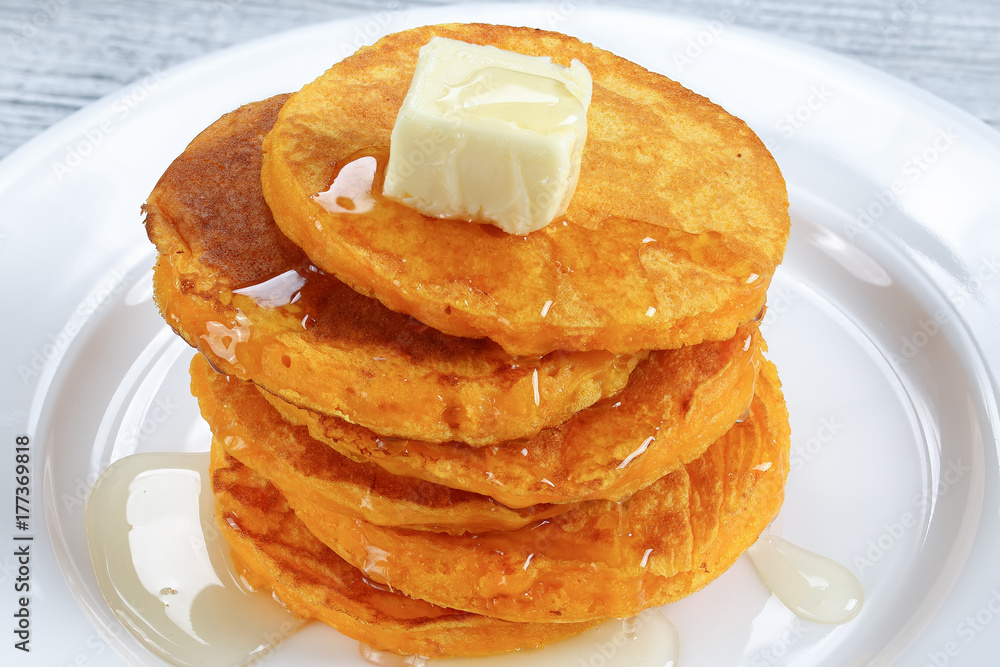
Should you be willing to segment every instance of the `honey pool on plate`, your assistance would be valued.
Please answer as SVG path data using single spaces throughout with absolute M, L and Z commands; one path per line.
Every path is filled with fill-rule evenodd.
M 111 464 L 95 483 L 87 507 L 88 540 L 101 592 L 124 626 L 151 651 L 177 666 L 208 664 L 246 665 L 266 657 L 273 647 L 305 625 L 288 614 L 267 592 L 251 590 L 242 580 L 214 521 L 214 501 L 208 478 L 208 454 L 148 453 L 130 455 Z M 482 658 L 457 658 L 429 661 L 417 656 L 401 656 L 359 646 L 360 657 L 372 664 L 393 667 L 419 667 L 429 662 L 446 667 L 527 667 L 544 663 L 547 667 L 576 667 L 599 655 L 604 667 L 671 667 L 678 665 L 681 639 L 670 620 L 659 609 L 648 609 L 634 618 L 609 620 L 573 638 L 538 649 Z M 764 581 L 793 612 L 808 620 L 830 623 L 848 622 L 861 610 L 863 596 L 859 582 L 844 566 L 767 533 L 748 551 Z

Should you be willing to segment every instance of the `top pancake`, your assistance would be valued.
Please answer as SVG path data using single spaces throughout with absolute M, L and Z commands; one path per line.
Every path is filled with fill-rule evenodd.
M 766 287 L 784 251 L 789 229 L 785 184 L 770 154 L 745 123 L 672 81 L 571 37 L 534 29 L 472 24 L 423 27 L 388 36 L 339 63 L 290 98 L 265 141 L 262 181 L 266 198 L 278 225 L 316 264 L 362 292 L 441 331 L 461 337 L 489 337 L 514 354 L 542 354 L 557 349 L 635 352 L 731 338 L 739 325 L 753 318 L 764 304 Z M 390 134 L 413 73 L 419 48 L 436 35 L 532 55 L 545 55 L 564 65 L 577 58 L 589 68 L 594 82 L 587 139 L 576 193 L 564 218 L 525 237 L 507 235 L 493 226 L 432 218 L 381 197 L 381 174 L 388 152 Z M 312 199 L 315 194 L 326 191 L 344 166 L 362 157 L 376 157 L 379 166 L 371 189 L 375 207 L 332 213 Z
M 384 435 L 436 442 L 459 440 L 475 446 L 535 435 L 542 429 L 562 423 L 578 411 L 621 390 L 643 354 L 619 356 L 603 351 L 568 353 L 514 359 L 492 340 L 451 337 L 391 310 L 311 266 L 305 255 L 277 229 L 260 189 L 261 143 L 287 96 L 278 96 L 229 112 L 196 137 L 161 177 L 145 206 L 147 232 L 160 251 L 154 275 L 154 293 L 168 323 L 223 372 L 247 379 L 295 404 L 372 429 Z

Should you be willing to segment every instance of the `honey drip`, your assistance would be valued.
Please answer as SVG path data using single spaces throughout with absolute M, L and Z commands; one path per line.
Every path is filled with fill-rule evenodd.
M 421 656 L 411 655 L 403 656 L 388 652 L 376 649 L 364 644 L 359 644 L 359 652 L 363 660 L 369 664 L 381 667 L 425 667 L 428 659 Z
M 846 567 L 830 559 L 806 550 L 780 537 L 765 534 L 747 551 L 764 582 L 785 606 L 802 618 L 820 623 L 839 624 L 848 622 L 859 613 L 863 605 L 864 594 L 860 582 Z
M 238 289 L 234 289 L 232 293 L 251 297 L 261 308 L 275 308 L 285 306 L 295 302 L 301 295 L 300 291 L 308 279 L 296 269 L 290 269 L 274 277 L 257 284 Z
M 304 625 L 272 601 L 268 592 L 253 592 L 243 582 L 229 556 L 229 550 L 214 520 L 214 500 L 208 483 L 208 454 L 181 454 L 136 454 L 119 460 L 107 468 L 95 484 L 87 505 L 87 529 L 89 546 L 99 586 L 111 609 L 131 633 L 150 650 L 172 665 L 218 664 L 246 665 L 268 654 L 274 646 Z
M 324 208 L 333 213 L 364 213 L 374 209 L 375 201 L 372 196 L 373 183 L 378 165 L 376 158 L 372 156 L 363 156 L 345 164 L 340 170 L 328 190 L 313 196 Z
M 760 364 L 759 351 L 755 349 L 753 353 L 750 355 L 748 363 L 752 365 L 754 370 L 753 380 L 751 384 L 751 388 L 745 409 L 737 418 L 735 424 L 741 424 L 749 418 L 754 399 L 756 392 L 756 382 Z M 753 343 L 752 336 L 749 336 L 744 343 L 744 351 L 748 351 Z

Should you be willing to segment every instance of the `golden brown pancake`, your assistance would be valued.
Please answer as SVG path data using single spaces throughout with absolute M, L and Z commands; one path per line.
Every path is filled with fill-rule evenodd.
M 571 505 L 537 505 L 518 510 L 508 508 L 489 497 L 454 489 L 414 478 L 393 475 L 370 461 L 353 461 L 308 435 L 307 428 L 287 423 L 251 383 L 215 372 L 202 355 L 196 355 L 191 362 L 192 392 L 198 399 L 202 416 L 208 423 L 218 447 L 252 469 L 260 471 L 283 492 L 292 491 L 315 506 L 382 525 L 456 533 L 519 529 L 567 510 Z
M 169 325 L 204 354 L 192 362 L 192 388 L 213 431 L 212 474 L 218 521 L 250 583 L 272 589 L 294 614 L 318 618 L 381 650 L 430 656 L 485 655 L 543 644 L 576 634 L 600 619 L 637 613 L 695 592 L 730 566 L 779 510 L 788 466 L 788 422 L 780 387 L 754 320 L 788 236 L 784 181 L 766 150 L 745 124 L 677 84 L 573 38 L 523 27 L 430 26 L 393 35 L 347 59 L 298 94 L 272 98 L 229 113 L 200 134 L 166 172 L 147 201 L 147 230 L 159 252 L 154 278 L 155 297 Z M 379 195 L 392 125 L 420 46 L 435 34 L 588 65 L 596 85 L 578 193 L 564 219 L 526 237 L 508 236 L 489 226 L 427 218 Z M 312 201 L 346 165 L 363 156 L 377 161 L 372 211 L 333 215 Z
M 349 636 L 380 650 L 431 657 L 484 655 L 537 646 L 577 634 L 592 625 L 588 623 L 512 623 L 480 615 L 444 608 L 391 590 L 372 581 L 317 540 L 296 517 L 279 491 L 266 480 L 213 446 L 211 475 L 219 527 L 233 550 L 234 562 L 241 566 L 249 582 L 257 588 L 270 589 L 295 616 L 320 619 Z
M 388 36 L 342 61 L 289 99 L 264 144 L 263 191 L 279 227 L 319 266 L 364 293 L 443 332 L 458 336 L 492 338 L 511 354 L 542 354 L 557 350 L 606 350 L 627 353 L 731 338 L 740 325 L 752 319 L 764 305 L 766 288 L 785 248 L 790 226 L 784 181 L 771 155 L 745 123 L 671 80 L 577 39 L 530 28 L 456 24 L 416 28 Z M 577 189 L 565 217 L 525 237 L 508 235 L 491 226 L 433 218 L 381 197 L 381 176 L 375 175 L 372 210 L 329 212 L 312 198 L 329 188 L 342 167 L 361 157 L 375 157 L 384 169 L 394 121 L 413 75 L 418 49 L 436 35 L 531 55 L 548 56 L 563 66 L 578 58 L 593 77 L 593 96 L 588 115 L 588 132 Z
M 285 495 L 290 505 L 313 534 L 372 579 L 436 604 L 521 622 L 582 621 L 631 616 L 650 606 L 662 605 L 692 592 L 723 572 L 754 541 L 780 508 L 788 466 L 789 432 L 787 413 L 774 366 L 765 360 L 749 416 L 712 445 L 701 457 L 621 502 L 592 501 L 518 531 L 459 536 L 382 526 L 321 508 L 291 492 Z
M 543 357 L 513 358 L 493 342 L 447 336 L 360 294 L 312 266 L 304 254 L 277 229 L 260 189 L 261 143 L 287 96 L 278 96 L 228 113 L 199 135 L 165 172 L 145 205 L 147 232 L 159 250 L 154 279 L 155 296 L 167 322 L 223 372 L 250 380 L 293 403 L 378 430 L 385 435 L 433 441 L 460 439 L 475 446 L 532 435 L 545 427 L 562 423 L 578 410 L 619 391 L 642 354 L 618 356 L 607 352 L 549 354 Z
M 460 442 L 434 443 L 385 437 L 342 420 L 304 410 L 264 392 L 265 396 L 290 423 L 307 426 L 312 436 L 351 458 L 371 460 L 391 472 L 489 496 L 510 507 L 519 508 L 544 503 L 563 503 L 591 499 L 623 499 L 697 456 L 730 428 L 750 403 L 762 344 L 755 322 L 742 327 L 734 339 L 651 353 L 633 372 L 625 389 L 617 396 L 603 400 L 578 413 L 562 425 L 541 431 L 537 436 L 474 449 Z

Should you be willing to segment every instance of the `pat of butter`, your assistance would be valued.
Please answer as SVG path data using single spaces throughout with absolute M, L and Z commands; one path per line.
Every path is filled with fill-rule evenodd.
M 435 36 L 420 51 L 415 73 L 393 128 L 383 194 L 430 216 L 492 223 L 510 234 L 524 235 L 541 228 L 566 211 L 576 186 L 587 129 L 586 116 L 593 84 L 587 68 L 575 59 L 569 68 L 551 62 L 549 57 L 534 57 Z

